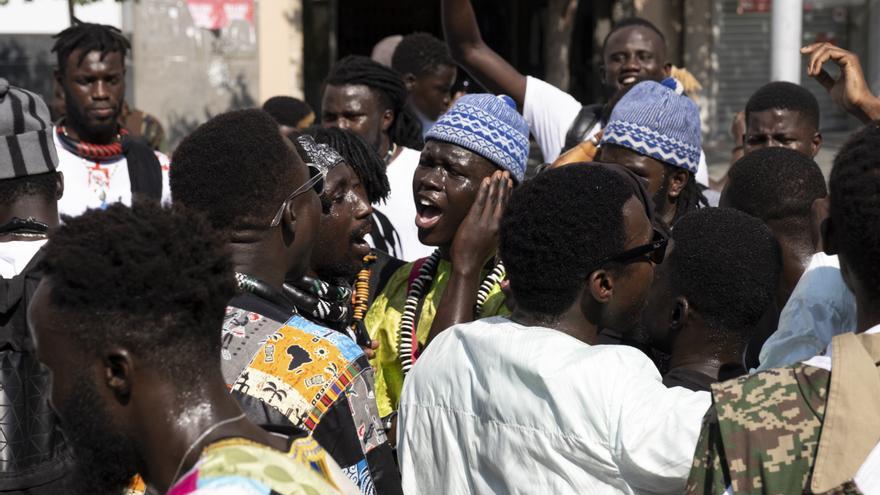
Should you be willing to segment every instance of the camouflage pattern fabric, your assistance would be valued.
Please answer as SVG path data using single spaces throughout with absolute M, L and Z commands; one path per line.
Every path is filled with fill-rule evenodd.
M 821 434 L 831 373 L 823 369 L 802 364 L 784 367 L 712 385 L 713 405 L 705 417 L 686 491 L 690 494 L 723 494 L 729 486 L 734 494 L 784 494 L 809 493 L 810 478 Z M 860 493 L 851 481 L 827 493 L 842 494 L 855 494 Z

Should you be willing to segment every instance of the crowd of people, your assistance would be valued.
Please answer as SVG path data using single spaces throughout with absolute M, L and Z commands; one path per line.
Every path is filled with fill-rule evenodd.
M 732 125 L 732 165 L 722 179 L 710 181 L 701 138 L 700 110 L 667 63 L 665 37 L 652 23 L 640 18 L 623 19 L 605 37 L 599 73 L 607 100 L 585 105 L 551 84 L 521 73 L 483 42 L 470 0 L 442 0 L 443 41 L 422 32 L 381 41 L 375 58 L 346 55 L 327 73 L 319 111 L 287 95 L 213 117 L 185 137 L 168 157 L 159 151 L 159 132 L 125 103 L 126 38 L 113 27 L 80 22 L 56 35 L 58 103 L 54 120 L 41 97 L 0 77 L 0 405 L 0 494 L 145 494 L 692 493 L 880 493 L 880 98 L 870 92 L 856 55 L 827 42 L 803 47 L 808 71 L 842 107 L 864 123 L 838 151 L 828 182 L 814 159 L 822 144 L 817 98 L 798 84 L 776 81 L 756 89 Z M 466 71 L 488 93 L 452 94 L 459 69 Z M 537 143 L 543 166 L 529 167 L 530 139 Z

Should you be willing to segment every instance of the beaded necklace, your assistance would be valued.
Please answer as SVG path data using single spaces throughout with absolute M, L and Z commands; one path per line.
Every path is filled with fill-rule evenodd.
M 355 335 L 359 335 L 359 328 L 368 309 L 369 289 L 369 284 L 371 276 L 371 266 L 378 258 L 373 254 L 369 254 L 364 257 L 364 265 L 357 275 L 354 290 L 352 297 L 353 314 L 350 329 Z
M 418 318 L 416 314 L 423 298 L 432 284 L 440 258 L 440 250 L 435 250 L 420 267 L 418 275 L 411 283 L 407 296 L 399 328 L 398 343 L 398 352 L 404 375 L 407 375 L 416 361 L 420 352 L 416 331 Z M 503 280 L 507 273 L 500 260 L 482 282 L 478 290 L 474 313 L 477 318 L 481 316 L 484 305 L 493 286 Z
M 122 137 L 129 133 L 126 129 L 120 128 L 118 133 L 114 142 L 106 145 L 102 145 L 89 143 L 76 139 L 69 135 L 65 126 L 62 122 L 56 126 L 56 132 L 61 143 L 68 151 L 82 158 L 97 162 L 108 161 L 119 158 L 123 156 Z

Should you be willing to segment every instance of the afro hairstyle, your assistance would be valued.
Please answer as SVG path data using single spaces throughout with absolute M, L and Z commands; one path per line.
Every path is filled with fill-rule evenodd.
M 706 320 L 713 332 L 713 340 L 727 342 L 732 338 L 742 345 L 750 336 L 750 331 L 756 327 L 774 297 L 781 269 L 781 255 L 779 245 L 769 228 L 760 220 L 743 212 L 730 208 L 706 208 L 689 213 L 680 219 L 673 231 L 674 245 L 664 263 L 670 274 L 670 284 L 674 297 L 683 296 L 694 310 Z M 736 335 L 724 335 L 736 331 Z
M 832 220 L 835 240 L 840 253 L 848 260 L 850 270 L 855 273 L 862 285 L 871 291 L 870 295 L 875 298 L 880 297 L 880 228 L 880 120 L 866 125 L 849 139 L 835 158 L 830 178 L 830 215 Z
M 448 47 L 444 42 L 428 33 L 422 32 L 416 32 L 403 37 L 394 52 L 391 65 L 393 69 L 402 75 L 411 74 L 418 76 L 430 73 L 442 66 L 448 66 L 455 67 L 456 65 L 450 54 Z
M 131 46 L 120 30 L 113 26 L 77 21 L 74 25 L 53 36 L 55 42 L 51 50 L 57 54 L 57 61 L 59 72 L 64 73 L 70 54 L 76 50 L 82 50 L 77 65 L 81 64 L 87 54 L 93 51 L 100 52 L 102 61 L 109 53 L 120 53 L 123 61 Z
M 590 273 L 598 269 L 596 265 L 601 259 L 622 251 L 625 241 L 623 206 L 634 194 L 634 189 L 620 174 L 602 167 L 585 164 L 574 164 L 545 172 L 526 182 L 513 192 L 502 219 L 500 234 L 500 251 L 517 305 L 531 312 L 552 317 L 560 315 L 572 305 Z
M 820 119 L 820 114 L 818 102 L 814 95 L 804 87 L 790 82 L 776 81 L 767 84 L 758 89 L 749 99 L 745 108 L 745 115 L 747 123 L 750 113 L 776 109 L 787 110 L 800 113 L 811 127 L 818 130 Z
M 143 358 L 154 367 L 184 381 L 211 369 L 219 372 L 220 332 L 227 302 L 235 293 L 231 264 L 223 249 L 224 242 L 201 215 L 182 209 L 163 207 L 154 202 L 135 202 L 132 208 L 116 203 L 102 210 L 92 209 L 77 217 L 64 217 L 64 224 L 51 234 L 41 266 L 50 283 L 49 304 L 61 314 L 75 342 L 86 353 L 99 353 L 108 346 L 120 345 Z
M 275 122 L 270 115 L 258 108 L 228 112 L 218 115 L 196 129 L 181 142 L 174 153 L 170 170 L 170 188 L 174 203 L 203 212 L 216 228 L 238 229 L 243 228 L 267 228 L 274 214 L 294 188 L 296 166 L 305 166 L 289 140 L 281 135 Z
M 730 180 L 723 193 L 724 205 L 737 209 L 760 219 L 766 223 L 774 222 L 774 228 L 782 229 L 789 234 L 807 233 L 811 215 L 811 208 L 814 201 L 827 195 L 826 183 L 820 168 L 812 159 L 796 151 L 786 148 L 773 147 L 756 150 L 745 155 L 732 166 L 728 174 Z

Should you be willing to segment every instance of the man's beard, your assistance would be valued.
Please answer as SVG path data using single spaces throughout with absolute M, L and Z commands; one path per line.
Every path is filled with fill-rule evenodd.
M 71 397 L 58 407 L 58 411 L 67 440 L 73 448 L 75 458 L 72 494 L 119 494 L 127 487 L 137 472 L 138 458 L 133 442 L 125 436 L 112 430 L 113 421 L 107 411 L 101 404 L 101 399 L 94 385 L 86 378 L 85 374 L 80 374 L 76 379 Z
M 68 94 L 65 89 L 65 121 L 67 125 L 74 121 L 77 133 L 84 133 L 87 135 L 80 135 L 79 140 L 87 142 L 97 136 L 108 135 L 113 135 L 117 133 L 119 129 L 118 119 L 121 107 L 117 108 L 113 119 L 108 121 L 106 124 L 96 125 L 91 124 L 86 117 L 75 104 L 72 95 Z

